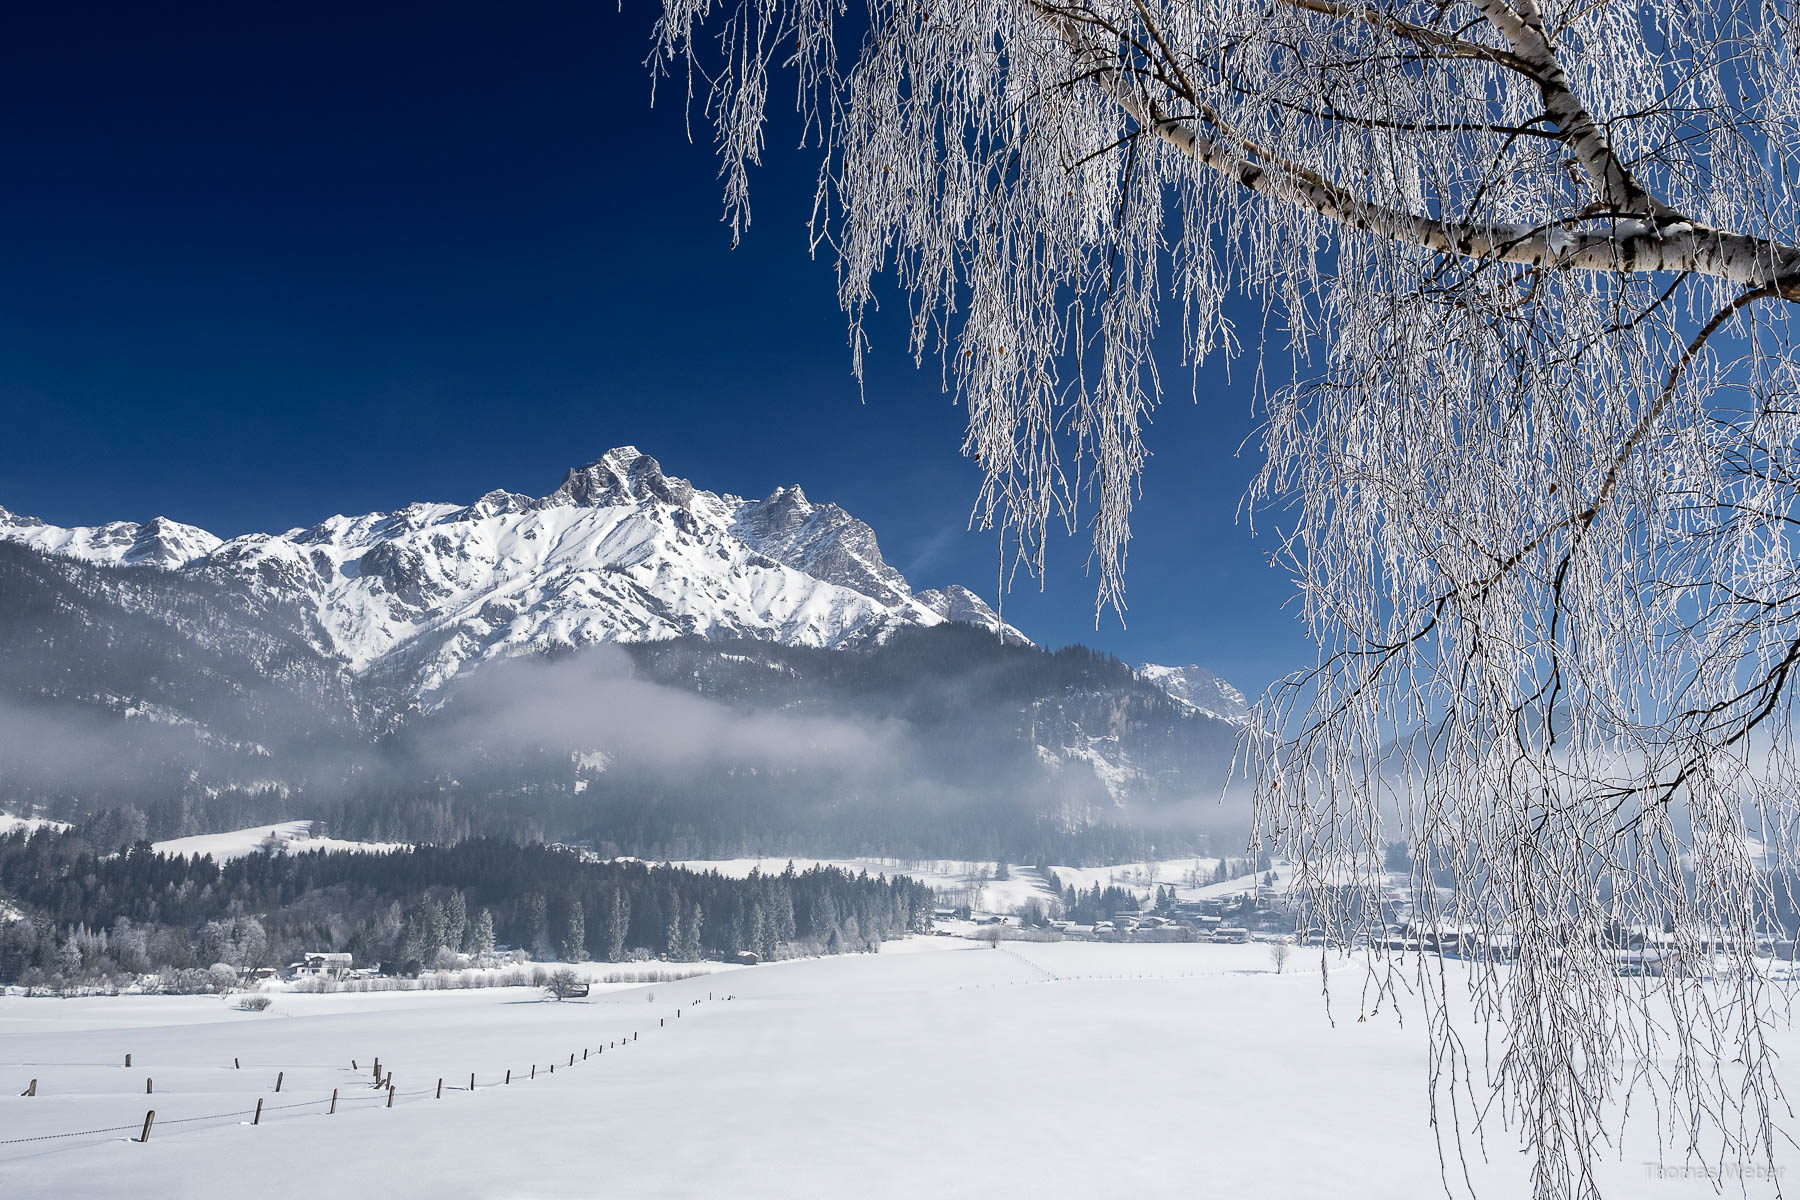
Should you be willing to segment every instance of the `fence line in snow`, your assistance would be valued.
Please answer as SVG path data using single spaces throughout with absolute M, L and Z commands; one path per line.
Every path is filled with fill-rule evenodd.
M 339 1088 L 334 1088 L 329 1098 L 269 1106 L 259 1097 L 254 1108 L 179 1118 L 158 1118 L 156 1110 L 147 1110 L 143 1123 L 0 1139 L 0 1147 L 94 1136 L 121 1132 L 140 1131 L 134 1142 L 148 1142 L 154 1128 L 249 1117 L 251 1125 L 259 1125 L 262 1115 L 328 1105 L 326 1116 L 336 1114 L 340 1101 Z M 437 1078 L 435 1085 L 401 1092 L 392 1084 L 392 1070 L 383 1075 L 379 1057 L 374 1061 L 372 1094 L 344 1096 L 342 1101 L 374 1100 L 379 1107 L 392 1108 L 396 1098 L 409 1099 L 430 1095 L 440 1101 L 446 1088 L 444 1077 Z M 585 1047 L 569 1053 L 564 1071 L 589 1060 L 590 1049 L 596 1059 L 603 1058 L 605 1050 L 636 1042 L 640 1033 L 634 1030 L 628 1039 L 622 1036 L 601 1046 Z M 471 1071 L 467 1088 L 451 1084 L 448 1091 L 472 1093 L 481 1087 L 510 1086 L 513 1073 L 509 1068 L 500 1080 L 481 1082 L 476 1073 Z M 19 1098 L 36 1097 L 38 1080 L 33 1077 Z M 538 1064 L 532 1063 L 529 1075 L 521 1077 L 520 1083 L 535 1080 Z M 286 1071 L 279 1069 L 274 1090 L 280 1092 Z M 558 1064 L 552 1060 L 545 1078 L 553 1076 Z M 152 1079 L 146 1078 L 146 1093 L 151 1092 Z M 125 1067 L 130 1068 L 132 1055 L 125 1055 Z M 233 1069 L 241 1069 L 240 1060 L 234 1057 Z M 723 999 L 734 1000 L 736 994 L 728 994 Z M 676 1015 L 681 1016 L 683 1006 L 677 1006 Z M 664 1019 L 659 1017 L 659 1027 L 666 1027 Z M 357 1060 L 352 1059 L 352 1070 L 357 1070 Z M 695 999 L 690 1005 L 697 1006 L 701 1001 Z

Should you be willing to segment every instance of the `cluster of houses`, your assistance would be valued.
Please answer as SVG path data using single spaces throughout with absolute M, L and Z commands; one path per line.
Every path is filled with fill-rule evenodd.
M 1292 926 L 1283 909 L 1263 901 L 1260 906 L 1248 896 L 1184 900 L 1149 913 L 1117 913 L 1110 919 L 1089 924 L 1050 919 L 1045 927 L 1069 939 L 1105 941 L 1161 941 L 1243 943 L 1274 936 L 1285 937 L 1285 932 L 1254 932 L 1248 923 L 1255 912 L 1259 924 L 1273 930 Z M 969 917 L 977 927 L 1020 925 L 1018 917 L 995 914 L 974 914 Z M 935 918 L 941 923 L 956 920 L 961 914 L 953 908 L 939 908 Z
M 1626 976 L 1656 976 L 1710 968 L 1707 959 L 1749 948 L 1737 935 L 1724 931 L 1700 931 L 1681 936 L 1670 930 L 1654 926 L 1621 924 L 1608 932 L 1605 953 L 1612 960 L 1616 973 Z M 1472 924 L 1411 917 L 1394 922 L 1378 942 L 1383 949 L 1443 954 L 1454 957 L 1508 961 L 1518 952 L 1514 933 Z M 1793 960 L 1796 949 L 1794 941 L 1758 938 L 1753 949 L 1757 955 Z
M 1071 936 L 1092 938 L 1096 940 L 1165 940 L 1228 943 L 1245 943 L 1252 940 L 1252 932 L 1247 925 L 1228 923 L 1230 918 L 1220 913 L 1181 913 L 1167 915 L 1153 914 L 1118 914 L 1111 920 L 1088 925 L 1053 922 L 1052 926 Z
M 1103 941 L 1168 941 L 1234 943 L 1280 941 L 1319 945 L 1327 940 L 1326 933 L 1310 924 L 1304 907 L 1284 891 L 1170 900 L 1170 892 L 1153 912 L 1117 913 L 1110 920 L 1087 924 L 1051 919 L 1046 928 L 1067 938 Z M 1370 948 L 1507 962 L 1517 955 L 1517 939 L 1510 930 L 1428 915 L 1448 898 L 1419 897 L 1405 877 L 1390 875 L 1376 883 L 1359 878 L 1350 884 L 1373 930 L 1366 943 Z M 1724 931 L 1678 934 L 1656 926 L 1619 924 L 1607 932 L 1606 951 L 1620 976 L 1655 976 L 1714 969 L 1712 958 L 1750 949 L 1734 934 Z M 1757 937 L 1754 953 L 1800 966 L 1800 945 L 1785 935 Z M 977 926 L 1019 925 L 1019 918 L 940 907 L 937 920 L 972 919 Z

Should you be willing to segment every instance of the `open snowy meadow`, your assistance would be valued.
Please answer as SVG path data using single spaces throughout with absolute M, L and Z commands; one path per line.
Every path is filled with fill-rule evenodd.
M 552 1003 L 531 989 L 279 996 L 265 1013 L 242 1012 L 219 997 L 0 998 L 0 1193 L 8 1197 L 160 1197 L 231 1192 L 292 1196 L 350 1189 L 383 1196 L 876 1197 L 1147 1196 L 1428 1197 L 1442 1192 L 1417 1022 L 1355 1018 L 1361 972 L 1341 958 L 1332 967 L 1336 1026 L 1321 1005 L 1318 951 L 1297 951 L 1278 975 L 1264 945 L 1007 943 L 997 950 L 942 936 L 887 945 L 883 953 L 773 964 L 652 985 L 597 985 L 588 999 Z M 1601 1183 L 1608 1197 L 1714 1195 L 1708 1172 L 1656 1172 L 1654 1134 L 1635 1113 Z M 1523 1195 L 1525 1160 L 1498 1126 L 1468 1173 L 1482 1196 Z M 377 1057 L 394 1092 L 371 1086 Z M 148 1143 L 136 1140 L 150 1108 L 157 1113 Z

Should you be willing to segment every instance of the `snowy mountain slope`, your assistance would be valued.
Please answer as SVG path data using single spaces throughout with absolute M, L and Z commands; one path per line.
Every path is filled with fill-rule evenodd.
M 699 490 L 631 447 L 620 447 L 569 473 L 557 490 L 539 499 L 496 490 L 470 505 L 416 503 L 391 513 L 333 517 L 310 528 L 221 540 L 169 520 L 65 530 L 0 511 L 0 538 L 108 565 L 148 563 L 211 576 L 250 593 L 296 601 L 316 619 L 319 651 L 339 657 L 357 674 L 377 670 L 414 699 L 430 696 L 468 666 L 517 654 L 605 642 L 633 642 L 689 635 L 762 638 L 786 645 L 839 648 L 883 640 L 898 628 L 966 621 L 1025 641 L 975 595 L 960 587 L 914 595 L 903 576 L 883 560 L 873 529 L 834 504 L 812 504 L 799 487 L 782 487 L 761 502 Z
M 150 565 L 173 570 L 208 555 L 221 544 L 221 539 L 201 529 L 160 517 L 144 523 L 112 522 L 96 527 L 60 528 L 29 517 L 17 516 L 0 506 L 0 539 L 23 543 L 41 551 L 112 565 Z
M 1251 717 L 1243 692 L 1198 665 L 1174 666 L 1144 664 L 1136 669 L 1139 677 L 1159 687 L 1175 699 L 1206 715 L 1237 724 L 1247 723 Z
M 812 505 L 799 486 L 779 488 L 762 502 L 745 502 L 732 517 L 730 531 L 746 544 L 785 565 L 862 594 L 885 605 L 904 605 L 912 596 L 905 578 L 882 559 L 873 529 L 834 504 Z

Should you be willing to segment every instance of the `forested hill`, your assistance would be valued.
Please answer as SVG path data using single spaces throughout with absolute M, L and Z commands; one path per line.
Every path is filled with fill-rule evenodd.
M 0 925 L 0 983 L 62 975 L 65 980 L 225 963 L 241 968 L 288 963 L 307 951 L 348 950 L 361 965 L 380 963 L 403 975 L 430 968 L 448 952 L 490 953 L 497 944 L 517 946 L 541 959 L 587 960 L 662 957 L 682 962 L 749 951 L 766 958 L 876 949 L 882 940 L 930 929 L 931 889 L 909 879 L 854 876 L 829 866 L 739 879 L 634 861 L 593 862 L 565 849 L 487 839 L 383 853 L 256 854 L 226 863 L 159 855 L 143 843 L 117 854 L 101 853 L 78 833 L 46 830 L 0 837 L 0 885 L 27 906 L 32 918 Z
M 85 710 L 115 716 L 129 715 L 186 735 L 166 739 L 170 747 L 202 742 L 217 748 L 300 748 L 334 740 L 361 740 L 372 719 L 361 690 L 336 658 L 316 648 L 304 613 L 276 597 L 255 598 L 203 574 L 176 574 L 149 566 L 106 567 L 43 553 L 0 539 L 0 702 L 37 704 L 45 714 Z
M 901 633 L 882 646 L 851 652 L 687 638 L 501 665 L 452 690 L 444 708 L 416 719 L 386 744 L 394 760 L 425 765 L 433 773 L 406 788 L 308 805 L 337 835 L 369 840 L 451 840 L 479 834 L 587 842 L 604 855 L 689 858 L 818 853 L 1078 860 L 1141 858 L 1151 846 L 1180 847 L 1239 836 L 1218 800 L 1238 730 L 1188 710 L 1115 660 L 1078 647 L 1055 652 L 1002 642 L 975 628 L 948 626 Z

